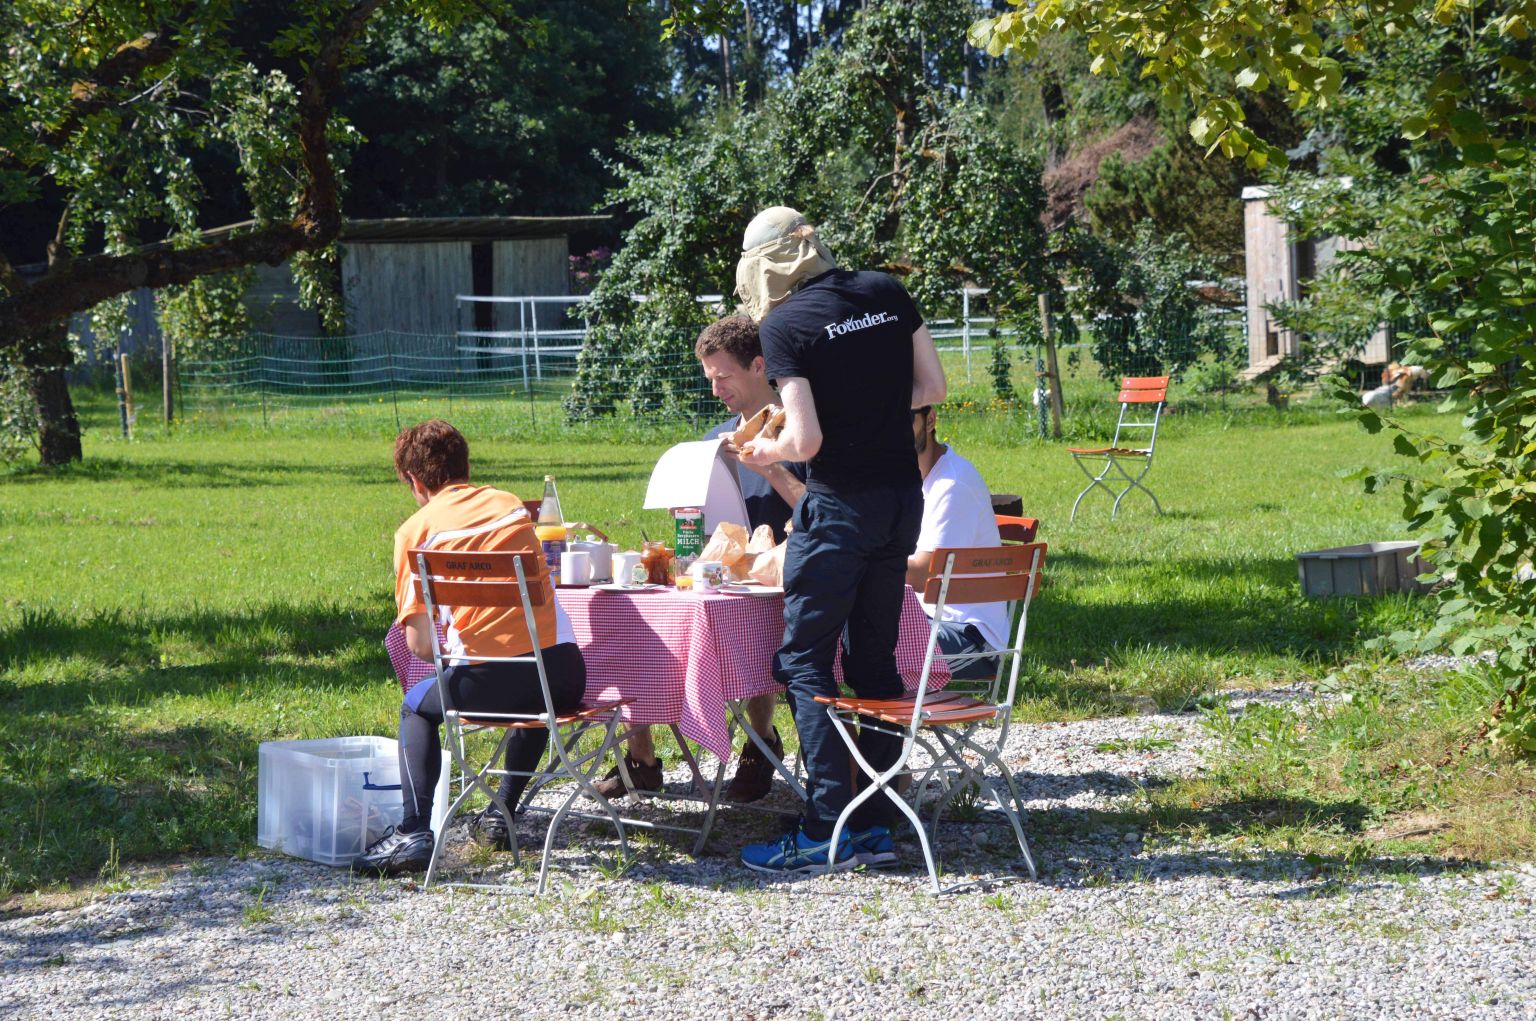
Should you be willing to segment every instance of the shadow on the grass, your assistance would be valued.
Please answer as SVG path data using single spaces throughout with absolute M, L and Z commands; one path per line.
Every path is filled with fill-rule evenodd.
M 23 610 L 15 624 L 0 630 L 0 664 L 15 672 L 52 663 L 84 663 L 107 669 L 83 670 L 73 665 L 57 677 L 0 692 L 0 705 L 11 702 L 28 711 L 66 710 L 86 705 L 141 704 L 151 698 L 170 695 L 202 695 L 235 682 L 280 670 L 285 684 L 371 688 L 390 670 L 382 639 L 392 613 L 383 599 L 376 608 L 331 604 L 276 604 L 238 609 L 153 611 L 104 610 L 77 619 L 51 609 Z M 170 647 L 195 666 L 167 666 L 161 652 Z M 341 670 L 324 660 L 347 656 L 349 669 Z
M 106 611 L 78 620 L 50 610 L 24 612 L 15 624 L 0 632 L 0 658 L 7 680 L 0 684 L 0 889 L 23 889 L 92 875 L 115 863 L 187 853 L 232 852 L 248 846 L 254 833 L 257 753 L 260 740 L 299 733 L 335 733 L 337 702 L 387 690 L 391 672 L 381 638 L 390 613 L 330 605 L 272 605 L 242 610 Z

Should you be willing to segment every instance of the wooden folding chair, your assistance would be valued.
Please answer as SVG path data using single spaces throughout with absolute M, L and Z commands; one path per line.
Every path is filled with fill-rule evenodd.
M 631 700 L 623 699 L 583 705 L 568 713 L 555 713 L 534 613 L 524 613 L 532 648 L 531 653 L 521 656 L 471 656 L 452 653 L 444 647 L 443 633 L 434 627 L 433 656 L 444 714 L 447 743 L 462 784 L 440 827 L 422 889 L 433 881 L 449 826 L 473 790 L 484 792 L 506 821 L 515 863 L 518 853 L 514 813 L 488 778 L 515 775 L 543 778 L 550 774 L 572 780 L 571 792 L 552 814 L 546 833 L 537 892 L 544 894 L 555 834 L 577 798 L 584 794 L 597 801 L 617 830 L 623 860 L 630 858 L 622 817 L 593 787 L 593 775 L 616 745 L 620 709 Z M 542 571 L 542 552 L 414 549 L 409 553 L 416 566 L 416 582 L 431 621 L 439 620 L 443 609 L 540 607 L 554 601 L 553 591 Z M 522 662 L 535 664 L 545 712 L 534 714 L 483 713 L 455 708 L 444 675 L 451 666 L 482 662 Z M 515 730 L 545 727 L 551 735 L 547 764 L 543 770 L 526 772 L 496 768 Z M 476 769 L 470 765 L 464 737 L 482 731 L 501 731 L 501 736 L 485 764 Z M 576 755 L 574 749 L 581 732 L 601 727 L 602 742 L 596 750 Z M 469 888 L 497 888 L 479 884 L 455 883 Z
M 1122 406 L 1111 446 L 1099 448 L 1068 448 L 1075 462 L 1091 481 L 1074 501 L 1070 520 L 1075 520 L 1076 511 L 1083 498 L 1094 488 L 1100 488 L 1113 497 L 1112 519 L 1116 516 L 1123 498 L 1133 489 L 1140 489 L 1152 499 L 1156 513 L 1161 514 L 1161 507 L 1155 495 L 1142 482 L 1152 464 L 1161 412 L 1165 403 L 1169 377 L 1123 377 L 1118 400 Z M 1132 429 L 1149 429 L 1150 433 L 1145 448 L 1122 446 L 1122 433 Z M 1127 415 L 1147 404 L 1153 405 L 1150 422 L 1127 421 Z M 1125 487 L 1117 494 L 1114 488 L 1122 482 Z M 1105 481 L 1113 473 L 1116 477 L 1108 485 Z
M 934 550 L 922 599 L 935 605 L 921 682 L 913 694 L 890 700 L 819 696 L 867 783 L 838 817 L 830 846 L 837 847 L 850 816 L 862 803 L 883 792 L 909 820 L 919 840 L 934 893 L 943 892 L 929 828 L 925 829 L 917 812 L 930 781 L 938 777 L 943 789 L 932 812 L 931 828 L 935 833 L 944 808 L 964 791 L 975 788 L 990 794 L 1012 827 L 1031 879 L 1037 872 L 1022 825 L 1023 804 L 1010 772 L 1001 760 L 1017 689 L 1030 601 L 1037 590 L 1046 554 L 1045 543 L 1009 546 Z M 1021 605 L 1011 644 L 1006 649 L 947 657 L 951 665 L 969 659 L 997 657 L 999 669 L 983 699 L 947 690 L 928 694 L 928 681 L 937 650 L 942 610 L 949 602 L 974 603 L 1014 601 Z M 904 738 L 895 763 L 883 770 L 873 767 L 861 753 L 852 729 L 868 727 Z M 895 778 L 914 774 L 911 805 L 896 793 Z M 920 771 L 911 766 L 912 753 L 921 746 L 932 761 Z M 988 766 L 994 768 L 1009 797 L 985 779 Z M 967 753 L 979 760 L 979 767 L 966 759 Z M 1000 692 L 1005 669 L 1007 686 Z

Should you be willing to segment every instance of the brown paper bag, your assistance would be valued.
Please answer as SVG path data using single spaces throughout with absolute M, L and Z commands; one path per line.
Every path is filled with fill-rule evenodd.
M 755 529 L 745 547 L 746 553 L 755 555 L 769 551 L 776 545 L 772 528 L 765 524 L 759 526 Z
M 782 588 L 783 580 L 783 567 L 787 544 L 780 544 L 765 552 L 759 553 L 753 561 L 749 573 L 750 580 L 763 585 Z
M 734 573 L 735 566 L 745 560 L 746 564 L 736 576 L 744 577 L 751 560 L 746 548 L 750 539 L 744 526 L 729 522 L 722 522 L 715 527 L 710 539 L 698 557 L 700 561 L 718 561 Z

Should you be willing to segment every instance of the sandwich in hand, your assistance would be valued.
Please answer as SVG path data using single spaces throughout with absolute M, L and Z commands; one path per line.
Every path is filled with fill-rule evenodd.
M 769 404 L 749 419 L 745 420 L 741 426 L 731 434 L 729 438 L 732 445 L 739 448 L 753 439 L 771 440 L 777 437 L 785 422 L 785 410 L 776 404 Z

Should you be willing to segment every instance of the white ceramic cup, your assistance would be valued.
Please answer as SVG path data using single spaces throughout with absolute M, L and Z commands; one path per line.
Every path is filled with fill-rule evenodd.
M 724 582 L 725 567 L 723 563 L 718 561 L 696 561 L 690 568 L 690 573 L 694 576 L 695 586 L 699 591 L 710 592 L 717 591 Z
M 561 583 L 568 585 L 586 585 L 592 583 L 592 562 L 589 552 L 578 550 L 568 550 L 560 554 Z
M 570 543 L 570 549 L 587 552 L 591 559 L 591 582 L 608 582 L 614 580 L 613 569 L 613 557 L 616 547 L 611 543 L 597 540 L 595 536 L 588 536 L 586 540 Z
M 633 577 L 635 569 L 641 563 L 642 555 L 639 551 L 627 551 L 613 554 L 614 579 L 617 584 L 628 587 L 635 584 Z

